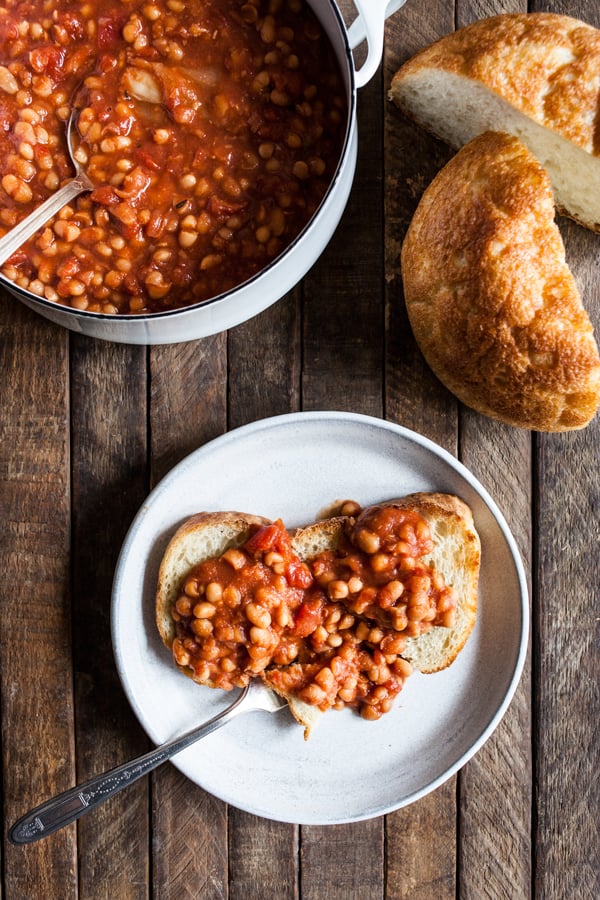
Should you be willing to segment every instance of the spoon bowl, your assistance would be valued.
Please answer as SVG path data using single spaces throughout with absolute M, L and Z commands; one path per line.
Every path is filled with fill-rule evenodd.
M 72 141 L 72 135 L 76 126 L 78 110 L 73 109 L 69 117 L 66 128 L 68 152 L 75 170 L 75 175 L 58 190 L 14 227 L 0 239 L 0 267 L 4 264 L 18 249 L 68 203 L 81 193 L 94 189 L 94 185 L 74 156 Z

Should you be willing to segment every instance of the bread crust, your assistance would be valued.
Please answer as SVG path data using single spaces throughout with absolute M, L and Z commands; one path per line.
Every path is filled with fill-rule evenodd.
M 600 134 L 597 127 L 597 113 L 600 103 L 600 30 L 571 17 L 552 13 L 515 13 L 498 15 L 477 21 L 448 35 L 416 54 L 397 71 L 391 82 L 391 97 L 410 115 L 410 108 L 404 106 L 402 99 L 402 83 L 416 73 L 428 68 L 436 68 L 478 81 L 540 124 L 556 132 L 593 155 L 600 155 Z
M 510 425 L 540 431 L 564 431 L 586 427 L 600 406 L 600 360 L 593 330 L 566 260 L 563 242 L 555 221 L 552 190 L 545 169 L 516 137 L 489 131 L 470 142 L 442 169 L 424 193 L 407 232 L 401 253 L 402 276 L 407 310 L 416 341 L 435 375 L 467 406 Z

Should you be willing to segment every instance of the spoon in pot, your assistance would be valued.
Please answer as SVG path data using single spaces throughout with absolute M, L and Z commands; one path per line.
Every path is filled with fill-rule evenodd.
M 89 812 L 126 787 L 147 774 L 178 753 L 224 725 L 241 713 L 258 710 L 275 712 L 287 706 L 287 702 L 266 687 L 259 680 L 252 680 L 233 702 L 220 713 L 201 725 L 139 757 L 93 778 L 82 784 L 69 789 L 35 808 L 17 821 L 9 831 L 9 840 L 14 844 L 29 844 L 51 834 Z
M 0 240 L 0 266 L 4 264 L 11 255 L 21 247 L 23 243 L 40 229 L 54 215 L 71 200 L 83 192 L 94 189 L 94 185 L 75 158 L 72 145 L 72 135 L 76 125 L 78 110 L 73 109 L 68 120 L 66 132 L 68 151 L 75 170 L 75 176 L 15 226 L 4 236 Z

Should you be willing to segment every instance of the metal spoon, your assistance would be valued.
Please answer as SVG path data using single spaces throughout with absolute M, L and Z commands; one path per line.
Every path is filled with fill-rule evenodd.
M 71 200 L 82 192 L 92 190 L 94 185 L 75 158 L 73 153 L 72 142 L 72 134 L 75 127 L 78 112 L 75 108 L 71 113 L 68 121 L 66 130 L 68 151 L 75 170 L 75 176 L 15 226 L 4 236 L 0 240 L 0 267 L 29 238 L 47 223 L 49 219 Z
M 257 680 L 253 680 L 225 710 L 196 728 L 129 762 L 112 769 L 64 792 L 38 806 L 17 821 L 9 831 L 9 840 L 14 844 L 28 844 L 49 835 L 94 809 L 106 800 L 147 774 L 178 753 L 224 725 L 241 713 L 256 710 L 275 712 L 287 706 L 287 702 L 283 700 Z

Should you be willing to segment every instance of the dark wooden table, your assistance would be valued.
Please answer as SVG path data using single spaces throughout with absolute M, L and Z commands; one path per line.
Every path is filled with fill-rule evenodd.
M 167 765 L 79 822 L 28 848 L 3 844 L 2 891 L 7 900 L 85 898 L 302 898 L 310 900 L 537 898 L 579 900 L 599 896 L 598 634 L 600 477 L 599 472 L 600 418 L 582 432 L 563 435 L 534 434 L 505 427 L 461 407 L 431 374 L 415 347 L 404 311 L 398 257 L 403 235 L 422 190 L 449 155 L 448 150 L 405 122 L 385 98 L 391 75 L 404 59 L 437 37 L 486 14 L 528 9 L 521 0 L 410 0 L 388 23 L 384 64 L 359 97 L 360 159 L 351 201 L 329 249 L 300 285 L 265 313 L 225 334 L 181 345 L 141 348 L 94 341 L 55 327 L 4 293 L 0 298 L 0 568 L 0 657 L 4 835 L 15 818 L 46 797 L 145 750 L 149 745 L 123 694 L 113 660 L 109 624 L 112 574 L 126 529 L 152 486 L 186 454 L 229 429 L 263 417 L 302 409 L 341 409 L 383 417 L 434 439 L 464 462 L 497 500 L 520 546 L 532 587 L 532 629 L 528 661 L 517 693 L 497 732 L 458 775 L 415 805 L 375 820 L 333 827 L 300 827 L 261 820 L 215 800 Z M 596 329 L 600 324 L 600 238 L 561 219 L 567 253 Z M 600 7 L 584 0 L 530 4 L 530 9 L 567 12 L 600 26 Z

